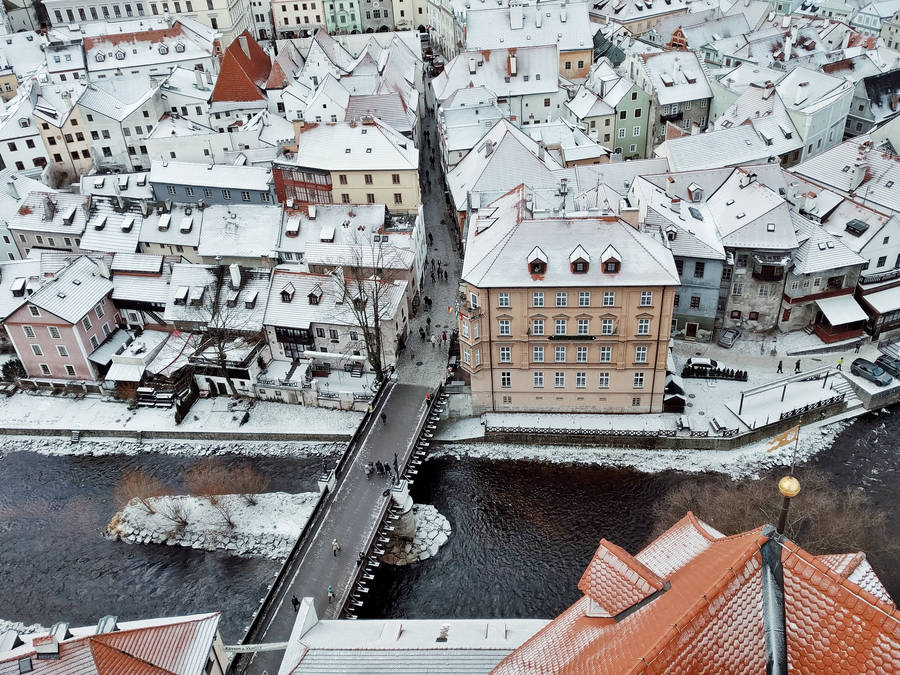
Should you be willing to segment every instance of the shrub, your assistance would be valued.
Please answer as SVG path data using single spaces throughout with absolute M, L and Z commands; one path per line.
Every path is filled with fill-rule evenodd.
M 156 512 L 151 498 L 170 494 L 172 492 L 160 480 L 140 469 L 134 469 L 125 473 L 120 480 L 114 491 L 114 497 L 120 509 L 134 498 L 138 501 L 148 514 L 152 514 Z

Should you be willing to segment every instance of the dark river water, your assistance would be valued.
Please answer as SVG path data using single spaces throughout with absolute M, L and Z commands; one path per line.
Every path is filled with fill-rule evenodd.
M 381 567 L 363 614 L 367 617 L 553 617 L 578 597 L 577 582 L 603 536 L 634 553 L 648 542 L 653 528 L 652 503 L 682 481 L 705 480 L 703 476 L 674 472 L 643 474 L 630 470 L 502 461 L 443 458 L 425 462 L 412 492 L 416 502 L 433 504 L 450 520 L 454 533 L 435 558 L 406 568 Z M 136 457 L 52 457 L 12 452 L 0 460 L 0 618 L 47 625 L 57 621 L 89 625 L 105 614 L 117 614 L 122 620 L 222 610 L 225 642 L 238 639 L 279 566 L 273 561 L 154 545 L 132 545 L 106 540 L 99 535 L 115 510 L 113 489 L 125 471 L 140 466 L 179 490 L 181 471 L 197 460 L 150 454 Z M 900 437 L 900 418 L 883 415 L 862 418 L 839 436 L 832 450 L 818 455 L 810 464 L 828 473 L 835 486 L 863 487 L 874 502 L 889 513 L 889 538 L 895 543 L 900 535 L 900 512 L 895 438 Z M 297 492 L 314 490 L 321 459 L 257 458 L 250 460 L 225 458 L 230 461 L 247 461 L 271 479 L 270 489 Z M 900 596 L 900 568 L 892 554 L 874 552 L 868 557 L 895 598 Z

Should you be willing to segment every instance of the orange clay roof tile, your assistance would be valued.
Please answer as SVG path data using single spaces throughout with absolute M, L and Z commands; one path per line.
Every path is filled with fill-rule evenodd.
M 770 539 L 758 529 L 727 538 L 689 514 L 634 558 L 670 584 L 659 595 L 619 620 L 590 616 L 592 595 L 586 595 L 501 662 L 494 671 L 497 675 L 560 673 L 591 675 L 598 673 L 672 673 L 676 674 L 766 672 L 760 547 Z M 827 561 L 811 555 L 792 542 L 781 539 L 789 668 L 799 674 L 883 672 L 900 672 L 900 617 L 893 602 L 886 602 L 830 568 L 827 562 L 847 566 L 848 560 L 833 558 Z M 633 597 L 633 580 L 616 574 L 594 574 L 583 576 L 582 585 L 594 594 L 616 599 Z M 608 566 L 611 549 L 601 541 L 600 559 Z M 594 587 L 604 580 L 621 588 L 607 590 Z M 590 565 L 597 567 L 597 555 Z
M 603 539 L 577 587 L 594 600 L 597 606 L 592 615 L 614 617 L 623 611 L 639 603 L 663 587 L 663 581 L 650 570 L 623 549 Z
M 267 99 L 260 89 L 265 86 L 271 69 L 271 63 L 269 58 L 249 32 L 245 31 L 233 41 L 225 51 L 212 96 L 212 102 L 248 102 Z M 249 55 L 244 51 L 243 44 L 246 44 Z

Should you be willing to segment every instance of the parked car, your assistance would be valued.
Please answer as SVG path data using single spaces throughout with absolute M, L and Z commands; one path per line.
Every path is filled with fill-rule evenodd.
M 851 365 L 850 372 L 871 382 L 879 386 L 886 386 L 892 381 L 892 377 L 880 366 L 872 362 L 862 358 L 856 358 Z
M 883 369 L 896 378 L 900 379 L 900 359 L 887 355 L 881 355 L 875 360 L 875 364 Z
M 721 332 L 718 341 L 718 345 L 729 349 L 733 347 L 736 342 L 742 335 L 741 331 L 736 328 L 732 327 L 726 329 Z
M 692 368 L 700 370 L 705 369 L 714 370 L 720 367 L 718 362 L 715 360 L 703 357 L 692 357 L 687 360 L 685 364 L 685 368 Z

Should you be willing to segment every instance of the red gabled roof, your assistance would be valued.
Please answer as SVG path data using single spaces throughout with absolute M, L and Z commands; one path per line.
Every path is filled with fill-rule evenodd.
M 663 588 L 664 582 L 654 573 L 621 548 L 603 539 L 588 567 L 579 582 L 578 588 L 598 604 L 596 610 L 609 617 L 613 617 L 637 604 Z
M 646 596 L 616 619 L 590 615 L 592 597 L 586 595 L 501 662 L 494 671 L 497 675 L 547 673 L 593 674 L 598 673 L 751 673 L 766 672 L 763 606 L 761 546 L 772 543 L 779 545 L 784 573 L 784 599 L 788 668 L 798 673 L 854 672 L 893 672 L 900 669 L 900 614 L 892 602 L 884 602 L 790 541 L 754 530 L 726 538 L 690 514 L 635 557 L 624 559 L 636 577 L 642 567 L 668 584 L 653 596 Z M 604 576 L 611 589 L 597 589 L 595 575 L 586 585 L 593 592 L 625 602 L 634 598 L 635 577 L 626 578 L 613 574 Z M 604 542 L 598 554 L 607 562 L 613 550 Z
M 247 102 L 267 99 L 261 90 L 266 85 L 271 69 L 271 63 L 269 58 L 249 32 L 245 30 L 229 46 L 224 53 L 219 74 L 212 95 L 212 102 Z

